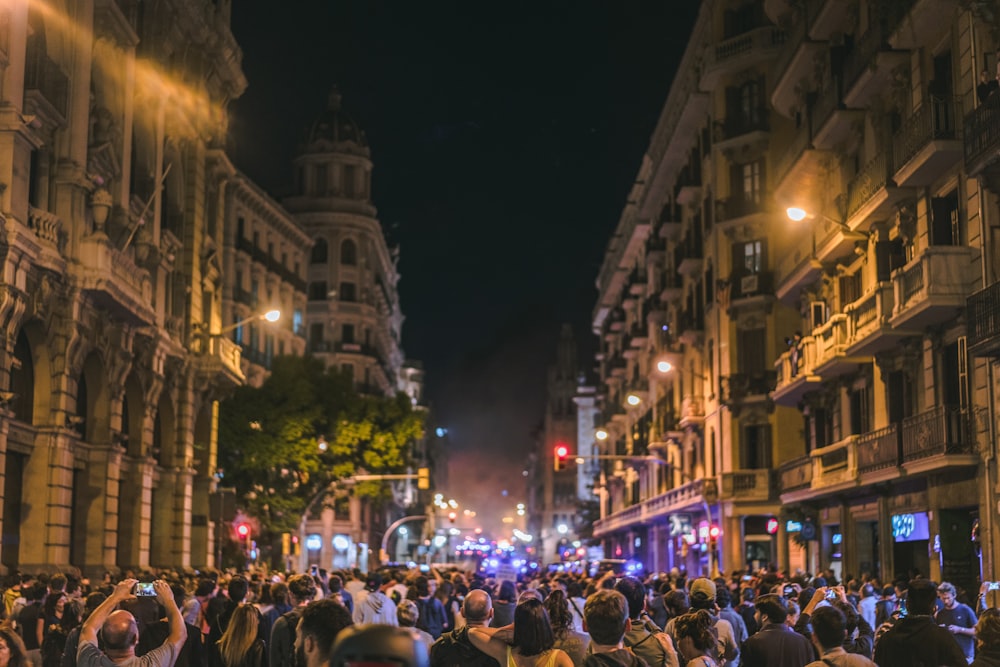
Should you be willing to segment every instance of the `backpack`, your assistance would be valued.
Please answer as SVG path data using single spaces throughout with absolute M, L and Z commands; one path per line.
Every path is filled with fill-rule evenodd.
M 295 648 L 295 642 L 297 638 L 297 627 L 300 614 L 299 609 L 294 609 L 281 615 L 279 618 L 285 620 L 288 639 L 289 655 L 283 660 L 281 665 L 274 665 L 271 667 L 305 667 L 303 666 L 297 666 L 297 658 Z

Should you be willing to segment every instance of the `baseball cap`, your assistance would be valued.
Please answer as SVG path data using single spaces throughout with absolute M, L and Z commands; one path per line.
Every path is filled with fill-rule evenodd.
M 690 593 L 691 597 L 700 596 L 706 599 L 715 600 L 717 593 L 716 584 L 707 578 L 698 578 L 693 581 L 691 586 Z

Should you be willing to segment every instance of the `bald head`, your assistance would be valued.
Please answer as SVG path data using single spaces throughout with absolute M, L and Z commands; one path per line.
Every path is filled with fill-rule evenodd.
M 108 651 L 125 651 L 132 652 L 138 640 L 138 630 L 136 620 L 132 614 L 123 610 L 118 610 L 110 613 L 103 626 L 102 631 L 105 647 Z
M 486 626 L 492 617 L 493 613 L 492 601 L 488 593 L 482 590 L 471 590 L 466 596 L 463 603 L 462 612 L 468 625 L 473 626 Z

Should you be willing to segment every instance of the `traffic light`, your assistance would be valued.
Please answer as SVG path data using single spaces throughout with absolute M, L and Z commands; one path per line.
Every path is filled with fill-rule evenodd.
M 449 522 L 452 524 L 454 524 L 456 520 L 457 516 L 456 512 L 453 511 L 448 514 Z
M 235 529 L 237 534 L 240 539 L 245 540 L 249 537 L 250 533 L 250 528 L 249 524 L 245 523 L 237 523 Z
M 418 482 L 417 486 L 418 490 L 426 490 L 430 488 L 429 469 L 428 467 L 419 467 L 418 470 Z
M 567 445 L 561 443 L 556 445 L 554 452 L 554 471 L 560 471 L 564 466 L 569 453 L 569 449 Z
M 720 536 L 722 531 L 718 525 L 712 524 L 709 529 L 709 548 L 714 551 L 717 547 L 717 541 Z

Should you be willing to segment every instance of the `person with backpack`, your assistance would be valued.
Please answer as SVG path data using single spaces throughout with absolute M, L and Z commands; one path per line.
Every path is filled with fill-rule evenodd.
M 314 600 L 316 593 L 316 585 L 312 577 L 307 574 L 298 574 L 289 578 L 287 582 L 289 596 L 294 606 L 292 610 L 285 613 L 276 619 L 273 625 L 269 645 L 269 667 L 296 667 L 295 648 L 296 632 L 299 618 L 304 607 Z
M 629 621 L 623 641 L 625 647 L 652 667 L 677 667 L 680 662 L 671 637 L 657 627 L 646 613 L 646 597 L 644 584 L 636 578 L 627 576 L 619 579 L 614 588 L 626 598 Z

